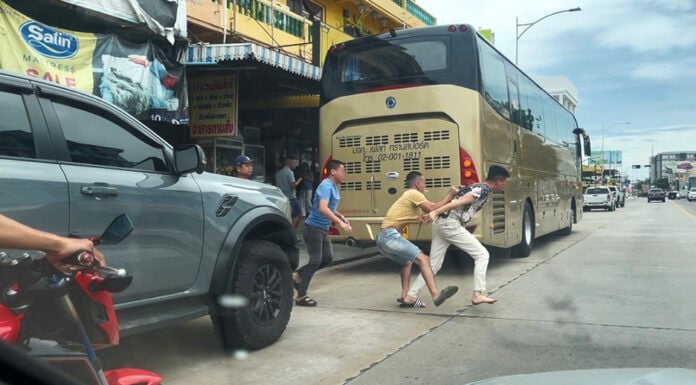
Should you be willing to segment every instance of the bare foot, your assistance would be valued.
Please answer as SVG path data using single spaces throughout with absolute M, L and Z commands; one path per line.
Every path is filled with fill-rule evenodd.
M 475 292 L 472 297 L 472 301 L 471 301 L 473 305 L 486 304 L 493 304 L 498 301 L 497 300 L 497 299 L 487 297 L 481 293 L 477 292 Z

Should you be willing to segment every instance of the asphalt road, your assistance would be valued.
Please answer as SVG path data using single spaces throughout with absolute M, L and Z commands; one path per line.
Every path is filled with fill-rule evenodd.
M 398 265 L 378 256 L 342 264 L 318 273 L 309 292 L 320 303 L 317 308 L 294 308 L 291 321 L 281 340 L 269 348 L 247 354 L 223 352 L 207 317 L 165 329 L 122 339 L 121 346 L 100 352 L 106 367 L 133 366 L 146 368 L 163 374 L 166 384 L 460 384 L 501 375 L 572 369 L 624 367 L 675 367 L 696 368 L 696 260 L 696 202 L 674 201 L 647 204 L 644 199 L 633 198 L 615 212 L 589 212 L 570 236 L 550 236 L 537 240 L 532 256 L 517 260 L 494 256 L 488 268 L 488 287 L 499 301 L 496 305 L 472 307 L 469 303 L 473 264 L 468 258 L 450 255 L 437 279 L 440 286 L 459 284 L 461 292 L 437 309 L 422 292 L 430 307 L 418 310 L 397 308 L 395 300 L 399 292 Z

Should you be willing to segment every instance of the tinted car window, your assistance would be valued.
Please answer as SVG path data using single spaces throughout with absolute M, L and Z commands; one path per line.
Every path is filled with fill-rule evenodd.
M 24 104 L 21 95 L 5 92 L 0 92 L 0 126 L 0 156 L 6 156 L 32 158 L 37 157 L 30 125 Z
M 166 171 L 166 164 L 161 148 L 142 139 L 120 125 L 94 113 L 54 101 L 53 105 L 60 121 L 67 143 L 71 158 L 73 162 L 124 168 L 130 168 L 148 171 Z

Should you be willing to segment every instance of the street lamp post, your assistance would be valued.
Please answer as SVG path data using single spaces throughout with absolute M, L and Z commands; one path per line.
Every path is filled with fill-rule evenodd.
M 581 11 L 581 7 L 579 7 L 553 12 L 542 17 L 533 22 L 529 23 L 525 23 L 519 24 L 519 17 L 516 17 L 516 35 L 515 58 L 515 64 L 518 65 L 518 44 L 519 40 L 526 31 L 530 29 L 534 25 L 542 20 L 557 14 L 568 12 L 574 12 Z M 519 34 L 519 27 L 523 27 L 526 26 L 526 28 Z

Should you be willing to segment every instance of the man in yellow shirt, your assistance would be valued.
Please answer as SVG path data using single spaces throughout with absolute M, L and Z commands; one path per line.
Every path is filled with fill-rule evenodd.
M 407 224 L 421 222 L 421 209 L 427 213 L 441 207 L 452 200 L 457 190 L 452 188 L 442 201 L 435 203 L 431 202 L 424 196 L 425 184 L 425 177 L 419 172 L 413 171 L 408 174 L 406 179 L 407 189 L 402 195 L 389 209 L 382 223 L 380 232 L 377 237 L 377 247 L 380 253 L 402 265 L 401 274 L 402 292 L 400 300 L 402 307 L 412 307 L 416 308 L 425 307 L 425 303 L 417 298 L 408 297 L 411 269 L 413 262 L 418 265 L 436 306 L 440 306 L 445 300 L 455 294 L 459 289 L 455 286 L 450 286 L 440 290 L 436 286 L 430 260 L 419 248 L 401 235 L 404 228 Z

